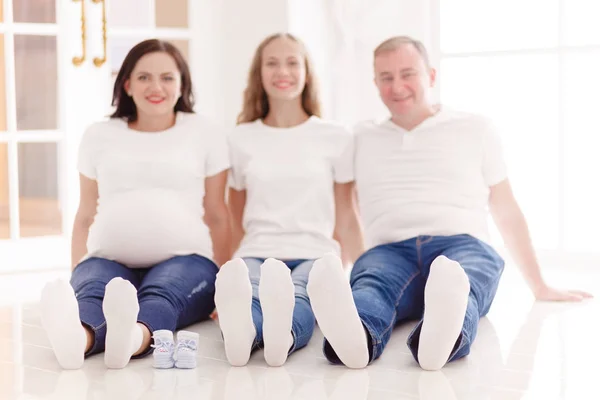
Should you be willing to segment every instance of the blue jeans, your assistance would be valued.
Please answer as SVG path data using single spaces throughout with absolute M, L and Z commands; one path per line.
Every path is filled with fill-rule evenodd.
M 311 307 L 306 288 L 310 271 L 315 260 L 281 260 L 290 268 L 292 280 L 295 288 L 295 303 L 292 321 L 292 333 L 294 342 L 289 352 L 289 354 L 306 346 L 312 337 L 315 325 L 315 318 Z M 259 298 L 259 286 L 261 270 L 260 268 L 265 259 L 257 258 L 243 258 L 249 270 L 249 275 L 253 290 L 252 295 L 252 314 L 253 320 L 257 334 L 253 346 L 253 350 L 263 346 L 263 316 Z
M 420 320 L 408 337 L 407 344 L 417 363 L 418 345 L 424 309 L 424 291 L 431 264 L 437 257 L 443 255 L 450 259 L 458 262 L 464 269 L 470 281 L 470 290 L 467 308 L 462 330 L 448 361 L 452 361 L 468 355 L 472 344 L 476 336 L 479 319 L 487 314 L 495 296 L 499 281 L 504 268 L 504 261 L 491 246 L 469 235 L 457 235 L 453 236 L 421 236 L 400 242 L 378 246 L 366 252 L 356 261 L 351 274 L 350 282 L 354 299 L 360 318 L 370 337 L 369 352 L 371 362 L 380 357 L 396 324 L 409 320 Z M 324 342 L 324 354 L 331 363 L 341 362 L 327 341 Z
M 174 331 L 178 329 L 209 318 L 214 306 L 215 281 L 218 268 L 210 259 L 197 255 L 187 255 L 174 257 L 155 266 L 145 269 L 132 269 L 116 262 L 101 258 L 91 258 L 82 262 L 73 270 L 70 282 L 75 292 L 79 307 L 80 319 L 84 325 L 90 328 L 94 335 L 94 344 L 86 355 L 95 354 L 104 350 L 107 327 L 102 308 L 106 285 L 114 278 L 119 277 L 132 283 L 138 293 L 139 308 L 138 322 L 143 324 L 152 332 L 163 329 Z M 148 349 L 143 355 L 148 354 L 152 349 Z

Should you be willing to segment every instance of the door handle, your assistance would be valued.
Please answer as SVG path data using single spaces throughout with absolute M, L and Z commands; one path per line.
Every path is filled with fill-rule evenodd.
M 85 0 L 73 0 L 73 2 L 81 2 L 81 43 L 82 41 L 81 48 L 81 56 L 77 56 L 73 57 L 72 62 L 76 66 L 81 66 L 86 59 L 86 23 L 85 4 Z
M 101 67 L 107 60 L 107 27 L 106 6 L 106 0 L 91 0 L 97 4 L 102 3 L 102 30 L 103 52 L 103 57 L 95 57 L 93 60 L 94 65 L 97 67 Z

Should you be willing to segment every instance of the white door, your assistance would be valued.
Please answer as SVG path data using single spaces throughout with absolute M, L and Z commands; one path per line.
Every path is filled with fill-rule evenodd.
M 88 125 L 106 117 L 112 109 L 110 103 L 114 78 L 127 51 L 139 41 L 150 38 L 159 38 L 171 41 L 189 58 L 192 45 L 190 0 L 3 0 L 0 15 L 0 91 L 6 95 L 0 97 L 0 272 L 63 268 L 69 264 L 71 226 L 78 203 L 78 176 L 76 168 L 77 151 L 82 133 Z

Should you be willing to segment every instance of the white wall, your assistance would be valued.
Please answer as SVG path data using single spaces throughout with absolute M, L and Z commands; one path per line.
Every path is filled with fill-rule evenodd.
M 209 0 L 195 0 L 188 3 L 190 18 L 190 30 L 195 43 L 190 49 L 189 57 L 196 98 L 196 111 L 221 123 L 223 119 L 224 100 L 222 84 L 224 78 L 221 74 L 222 54 L 224 46 L 222 31 L 222 11 L 221 2 Z
M 372 51 L 382 40 L 397 35 L 409 35 L 423 41 L 430 51 L 433 65 L 439 60 L 437 44 L 432 41 L 432 21 L 436 20 L 431 10 L 430 0 L 255 0 L 251 1 L 233 0 L 203 0 L 189 2 L 195 19 L 194 34 L 205 38 L 199 47 L 191 49 L 191 56 L 194 61 L 194 79 L 196 86 L 198 110 L 216 119 L 226 126 L 232 126 L 242 106 L 242 97 L 252 56 L 257 46 L 263 38 L 273 33 L 288 31 L 298 36 L 307 46 L 315 65 L 320 84 L 325 117 L 351 124 L 357 121 L 386 115 L 386 111 L 380 102 L 372 81 Z
M 278 32 L 284 32 L 288 30 L 287 2 L 283 0 L 254 0 L 250 1 L 234 0 L 195 0 L 190 2 L 190 6 L 196 7 L 192 11 L 199 20 L 194 33 L 207 38 L 202 41 L 202 49 L 192 49 L 192 56 L 195 61 L 194 79 L 196 87 L 198 110 L 214 118 L 227 127 L 234 125 L 236 117 L 241 110 L 243 93 L 246 83 L 248 70 L 256 47 L 266 36 Z
M 331 117 L 333 100 L 330 85 L 332 69 L 330 52 L 334 44 L 332 40 L 331 30 L 326 8 L 323 0 L 289 0 L 288 4 L 289 32 L 303 41 L 306 46 L 315 67 L 315 74 L 319 82 L 323 111 L 325 117 Z
M 387 112 L 379 100 L 373 81 L 372 62 L 372 54 L 375 47 L 390 36 L 408 35 L 422 41 L 429 50 L 433 65 L 437 65 L 439 58 L 438 44 L 433 41 L 432 28 L 436 17 L 431 10 L 430 0 L 288 0 L 290 12 L 290 31 L 300 37 L 306 44 L 314 58 L 321 82 L 325 116 L 350 124 L 363 120 L 387 115 Z

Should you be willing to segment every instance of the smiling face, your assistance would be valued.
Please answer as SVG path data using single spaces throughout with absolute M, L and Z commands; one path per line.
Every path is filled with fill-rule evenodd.
M 306 81 L 306 63 L 302 48 L 300 44 L 284 36 L 272 40 L 262 51 L 261 78 L 263 87 L 267 95 L 270 100 L 292 100 L 300 97 L 305 87 Z
M 382 100 L 391 113 L 393 117 L 409 117 L 426 112 L 431 106 L 431 90 L 435 81 L 435 70 L 428 67 L 419 51 L 412 44 L 404 44 L 393 50 L 384 52 L 375 57 L 375 82 Z
M 128 95 L 133 98 L 139 118 L 148 117 L 166 116 L 174 113 L 174 108 L 181 94 L 181 74 L 173 57 L 165 52 L 153 52 L 145 55 L 139 59 L 125 85 L 125 89 Z

